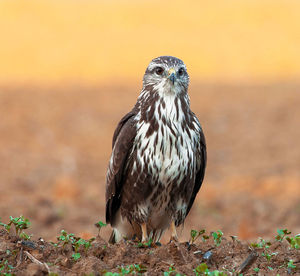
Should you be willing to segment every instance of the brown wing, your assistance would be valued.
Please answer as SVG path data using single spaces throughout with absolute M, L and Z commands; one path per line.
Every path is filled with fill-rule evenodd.
M 113 149 L 107 173 L 106 182 L 106 223 L 112 223 L 115 214 L 120 207 L 122 190 L 127 161 L 132 148 L 134 139 L 136 135 L 136 130 L 135 125 L 133 119 L 136 114 L 135 109 L 122 118 L 117 127 L 114 133 L 113 137 L 113 141 L 112 145 Z
M 200 129 L 200 138 L 199 145 L 200 163 L 200 167 L 196 174 L 195 184 L 194 187 L 192 195 L 187 209 L 186 216 L 187 216 L 193 204 L 197 194 L 202 184 L 204 178 L 206 165 L 207 158 L 206 149 L 206 144 L 205 137 L 203 133 L 202 129 Z

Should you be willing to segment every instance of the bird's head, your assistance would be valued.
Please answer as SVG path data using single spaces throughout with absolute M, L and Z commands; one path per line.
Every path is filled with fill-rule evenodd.
M 148 66 L 144 75 L 143 82 L 144 87 L 152 87 L 152 91 L 153 90 L 161 95 L 159 96 L 165 96 L 165 94 L 173 94 L 178 95 L 182 93 L 186 93 L 189 83 L 189 77 L 186 68 L 185 64 L 179 59 L 175 57 L 169 56 L 161 56 L 152 60 Z

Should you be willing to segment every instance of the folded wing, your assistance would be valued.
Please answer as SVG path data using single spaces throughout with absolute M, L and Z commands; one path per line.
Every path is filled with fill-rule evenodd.
M 135 111 L 133 110 L 122 118 L 117 127 L 114 133 L 112 147 L 113 149 L 107 173 L 106 182 L 106 223 L 113 223 L 114 216 L 120 207 L 122 194 L 123 185 L 125 180 L 126 172 L 126 167 L 127 161 L 131 152 L 136 134 L 136 130 L 134 121 Z

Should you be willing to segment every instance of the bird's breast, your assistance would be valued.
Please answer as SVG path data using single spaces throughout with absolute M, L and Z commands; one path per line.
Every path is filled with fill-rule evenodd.
M 134 167 L 140 167 L 144 170 L 147 170 L 152 177 L 153 181 L 153 185 L 159 183 L 165 186 L 176 179 L 176 183 L 179 185 L 182 179 L 189 174 L 192 177 L 196 165 L 194 153 L 196 152 L 194 142 L 196 133 L 193 131 L 186 131 L 183 124 L 175 121 L 171 122 L 167 122 L 160 121 L 158 124 L 157 129 L 150 134 L 152 135 L 147 135 L 148 129 L 152 127 L 150 122 L 147 123 L 143 122 L 138 126 L 138 130 L 135 142 L 137 154 L 136 162 L 140 162 L 139 166 Z

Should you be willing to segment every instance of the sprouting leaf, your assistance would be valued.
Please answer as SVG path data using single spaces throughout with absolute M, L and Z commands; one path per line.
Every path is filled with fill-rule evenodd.
M 77 252 L 78 253 L 73 253 L 72 256 L 73 260 L 77 261 L 77 260 L 81 258 L 81 254 Z
M 212 234 L 214 241 L 215 245 L 218 246 L 221 244 L 223 233 L 221 230 L 216 231 L 218 232 L 212 232 Z
M 291 247 L 295 249 L 299 249 L 300 247 L 300 234 L 299 234 L 294 237 L 287 237 L 285 238 L 289 243 Z
M 107 224 L 106 224 L 101 221 L 100 221 L 96 223 L 95 222 L 95 226 L 98 228 L 101 228 L 107 226 Z
M 284 238 L 286 236 L 292 233 L 286 229 L 277 229 L 277 233 L 279 234 L 275 237 L 276 240 L 281 242 Z
M 199 273 L 203 273 L 207 271 L 208 269 L 208 267 L 206 263 L 202 263 L 196 267 L 195 271 Z
M 191 230 L 191 233 L 190 233 L 192 240 L 194 240 L 198 233 L 199 232 L 195 230 Z
M 288 264 L 288 268 L 293 269 L 297 268 L 296 267 L 296 265 L 294 265 L 293 260 L 289 260 Z
M 190 241 L 192 244 L 197 240 L 199 236 L 203 235 L 205 232 L 205 230 L 203 229 L 198 231 L 196 230 L 191 230 L 190 234 L 191 238 Z M 201 240 L 205 241 L 207 239 L 202 240 L 204 239 Z M 207 237 L 206 235 L 205 237 Z

